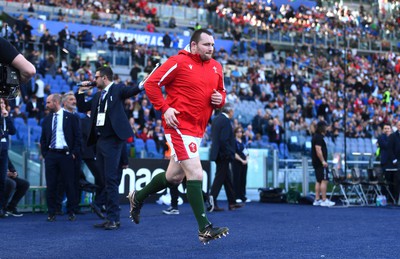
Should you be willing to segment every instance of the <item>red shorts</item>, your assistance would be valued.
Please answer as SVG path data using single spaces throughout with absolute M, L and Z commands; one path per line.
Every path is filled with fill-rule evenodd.
M 176 130 L 176 131 L 170 134 L 165 134 L 166 139 L 171 149 L 171 156 L 173 156 L 176 162 L 177 161 L 181 161 L 200 156 L 199 155 L 199 149 L 202 139 L 202 138 L 195 137 L 187 135 L 183 135 L 179 130 Z

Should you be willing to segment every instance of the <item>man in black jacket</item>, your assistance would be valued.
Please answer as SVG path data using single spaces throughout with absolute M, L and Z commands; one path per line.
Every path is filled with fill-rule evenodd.
M 52 222 L 56 220 L 57 194 L 57 187 L 60 176 L 63 182 L 68 200 L 67 205 L 68 218 L 71 222 L 75 220 L 75 203 L 76 197 L 74 185 L 74 175 L 70 173 L 74 171 L 75 159 L 80 158 L 82 136 L 78 117 L 67 111 L 61 108 L 61 94 L 52 94 L 47 97 L 46 106 L 51 113 L 44 118 L 42 125 L 42 134 L 40 139 L 41 153 L 45 161 L 45 170 L 47 189 L 48 221 Z
M 106 200 L 107 220 L 94 226 L 108 230 L 114 230 L 120 228 L 119 194 L 118 189 L 120 178 L 121 180 L 119 165 L 122 152 L 124 147 L 124 142 L 134 134 L 124 111 L 124 99 L 137 95 L 142 90 L 138 87 L 128 87 L 116 84 L 112 81 L 113 77 L 113 70 L 109 67 L 100 67 L 95 74 L 96 85 L 99 91 L 95 95 L 90 101 L 85 102 L 84 91 L 88 90 L 88 81 L 83 82 L 84 86 L 80 88 L 77 96 L 77 104 L 79 112 L 84 112 L 91 111 L 91 118 L 90 129 L 87 141 L 88 146 L 96 144 L 96 159 L 101 176 L 104 177 L 105 183 Z
M 388 182 L 390 185 L 390 189 L 392 193 L 395 200 L 395 203 L 398 203 L 400 190 L 400 178 L 399 174 L 400 168 L 400 121 L 397 121 L 396 125 L 397 131 L 394 132 L 389 135 L 388 144 L 388 151 L 389 157 L 392 161 L 393 167 L 397 169 L 397 171 L 391 172 L 386 172 L 385 177 Z
M 243 206 L 243 204 L 236 204 L 235 195 L 232 183 L 231 173 L 229 166 L 235 155 L 235 139 L 230 120 L 233 116 L 234 112 L 232 104 L 227 103 L 222 109 L 221 113 L 212 120 L 212 142 L 210 154 L 210 160 L 215 161 L 216 163 L 216 171 L 210 194 L 210 199 L 214 204 L 214 211 L 223 211 L 224 209 L 217 206 L 217 198 L 223 184 L 229 204 L 229 210 L 234 210 Z

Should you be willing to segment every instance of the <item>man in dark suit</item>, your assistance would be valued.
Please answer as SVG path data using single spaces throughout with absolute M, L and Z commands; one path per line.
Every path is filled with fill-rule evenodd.
M 232 183 L 231 172 L 229 166 L 235 155 L 235 139 L 230 120 L 233 116 L 234 112 L 232 104 L 227 103 L 222 109 L 221 113 L 213 119 L 211 132 L 212 136 L 212 142 L 210 154 L 210 160 L 216 162 L 216 171 L 215 176 L 210 193 L 210 200 L 212 200 L 214 204 L 214 211 L 223 211 L 224 209 L 217 206 L 217 198 L 223 184 L 229 204 L 229 210 L 234 210 L 243 206 L 243 204 L 236 203 L 235 195 Z
M 142 90 L 138 87 L 128 87 L 121 85 L 117 85 L 112 81 L 113 75 L 113 70 L 109 67 L 101 67 L 96 70 L 95 77 L 97 87 L 99 91 L 95 95 L 90 101 L 85 102 L 84 92 L 90 88 L 86 86 L 89 82 L 87 81 L 83 82 L 83 87 L 80 88 L 77 97 L 77 104 L 79 112 L 91 111 L 91 122 L 90 131 L 87 141 L 88 146 L 96 144 L 96 158 L 101 175 L 104 177 L 105 184 L 107 220 L 100 224 L 94 226 L 110 230 L 118 229 L 120 225 L 119 197 L 118 188 L 120 178 L 118 171 L 121 154 L 125 140 L 134 135 L 124 111 L 124 99 L 137 95 Z
M 391 172 L 386 171 L 385 176 L 386 179 L 390 185 L 390 189 L 392 193 L 395 200 L 395 203 L 397 203 L 399 199 L 400 175 L 399 177 L 400 165 L 400 122 L 399 120 L 396 124 L 397 131 L 393 132 L 389 137 L 388 142 L 388 150 L 389 156 L 392 161 L 393 167 L 397 169 L 397 171 L 389 171 Z
M 59 175 L 61 175 L 64 185 L 68 201 L 67 206 L 68 218 L 71 222 L 75 220 L 74 207 L 76 197 L 74 187 L 74 159 L 80 156 L 81 142 L 82 137 L 79 125 L 79 118 L 61 108 L 61 95 L 57 94 L 53 94 L 47 97 L 46 106 L 50 113 L 43 121 L 42 126 L 42 133 L 40 141 L 42 155 L 45 160 L 45 166 L 47 189 L 48 221 L 55 221 L 56 206 L 57 188 Z
M 94 178 L 94 183 L 97 187 L 94 201 L 89 205 L 93 210 L 101 219 L 105 219 L 105 217 L 101 210 L 106 204 L 106 199 L 104 190 L 105 186 L 104 179 L 101 173 L 98 165 L 96 159 L 96 145 L 87 146 L 86 141 L 87 140 L 91 130 L 91 120 L 90 111 L 88 111 L 85 116 L 81 118 L 82 134 L 84 142 L 82 146 L 82 159 L 92 174 Z
M 380 151 L 380 162 L 383 172 L 385 172 L 387 168 L 391 168 L 392 166 L 392 159 L 388 156 L 392 153 L 389 150 L 389 136 L 391 135 L 392 131 L 391 125 L 389 123 L 385 123 L 383 127 L 383 132 L 378 138 L 378 144 Z
M 392 128 L 390 124 L 391 123 L 385 123 L 383 126 L 383 132 L 378 138 L 377 143 L 379 147 L 379 152 L 381 169 L 384 174 L 385 178 L 388 183 L 392 183 L 394 174 L 393 174 L 392 170 L 396 170 L 392 162 L 395 159 L 390 156 L 393 156 L 393 152 L 390 150 L 389 139 L 390 136 L 392 132 Z M 386 189 L 387 188 L 382 188 L 382 194 L 384 194 L 387 198 L 388 201 L 390 199 L 389 194 L 390 195 Z M 393 193 L 393 185 L 390 185 L 389 188 L 390 193 Z

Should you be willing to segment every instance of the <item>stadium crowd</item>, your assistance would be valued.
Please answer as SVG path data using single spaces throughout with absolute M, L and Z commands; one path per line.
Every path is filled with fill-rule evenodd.
M 350 38 L 366 37 L 370 39 L 383 40 L 387 35 L 386 30 L 396 36 L 400 20 L 397 13 L 387 16 L 380 12 L 368 12 L 361 5 L 359 10 L 348 10 L 338 5 L 332 9 L 319 7 L 309 8 L 301 5 L 296 11 L 288 5 L 278 9 L 272 2 L 269 6 L 247 4 L 225 1 L 219 5 L 195 3 L 189 2 L 188 6 L 203 6 L 218 13 L 220 17 L 231 20 L 236 25 L 231 34 L 229 28 L 221 37 L 235 41 L 231 50 L 218 49 L 214 57 L 225 66 L 225 85 L 229 93 L 226 101 L 238 104 L 246 102 L 259 104 L 263 107 L 246 119 L 240 119 L 241 111 L 238 111 L 235 123 L 241 123 L 246 130 L 244 138 L 250 147 L 261 147 L 255 143 L 267 135 L 268 142 L 285 142 L 285 135 L 276 136 L 276 127 L 282 127 L 281 134 L 292 132 L 301 135 L 311 135 L 315 129 L 316 121 L 323 119 L 331 125 L 329 133 L 333 140 L 341 134 L 353 138 L 375 138 L 381 134 L 383 123 L 388 122 L 394 125 L 400 118 L 400 57 L 397 53 L 388 52 L 361 54 L 352 49 L 341 49 L 337 46 L 321 47 L 309 44 L 295 45 L 292 51 L 276 50 L 278 46 L 261 40 L 244 40 L 247 28 L 257 26 L 266 30 L 318 33 L 329 35 L 340 35 L 345 27 Z M 9 29 L 10 39 L 36 67 L 39 72 L 34 82 L 12 106 L 14 117 L 37 118 L 38 124 L 46 113 L 44 103 L 45 97 L 56 90 L 53 84 L 43 80 L 49 75 L 62 78 L 69 86 L 69 91 L 76 91 L 76 83 L 85 80 L 93 80 L 93 71 L 98 67 L 106 64 L 110 65 L 110 61 L 101 56 L 94 65 L 87 60 L 81 61 L 79 54 L 69 62 L 64 54 L 57 60 L 57 48 L 62 48 L 66 42 L 73 41 L 84 43 L 88 39 L 102 43 L 105 48 L 111 51 L 129 52 L 135 65 L 131 70 L 130 80 L 121 81 L 117 74 L 115 80 L 119 83 L 129 85 L 137 83 L 139 73 L 151 71 L 155 64 L 168 55 L 174 47 L 173 43 L 178 34 L 170 35 L 170 41 L 163 47 L 151 47 L 105 35 L 94 38 L 89 31 L 70 32 L 66 26 L 61 32 L 46 31 L 39 39 L 35 39 L 31 34 L 32 27 L 20 25 L 30 23 L 19 17 L 22 22 Z M 160 150 L 165 146 L 159 142 L 163 139 L 163 130 L 160 124 L 160 114 L 152 108 L 144 93 L 134 99 L 126 99 L 126 113 L 131 122 L 132 128 L 136 138 L 155 139 Z M 157 10 L 146 8 L 146 1 L 102 1 L 88 2 L 82 7 L 77 1 L 38 1 L 34 4 L 46 4 L 56 6 L 67 4 L 66 8 L 81 8 L 98 12 L 106 10 L 122 14 L 133 12 L 153 18 L 157 16 Z M 32 43 L 44 44 L 44 53 L 35 48 Z M 206 134 L 204 145 L 208 144 L 210 138 Z M 180 4 L 175 1 L 169 1 L 164 4 Z

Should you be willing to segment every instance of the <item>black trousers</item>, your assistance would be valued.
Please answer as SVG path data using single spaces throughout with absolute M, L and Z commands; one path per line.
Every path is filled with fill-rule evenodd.
M 29 182 L 23 179 L 19 178 L 15 178 L 7 177 L 6 179 L 5 190 L 5 194 L 6 208 L 15 209 L 20 201 L 26 193 L 30 186 Z
M 75 200 L 76 198 L 74 186 L 74 181 L 75 177 L 74 172 L 74 160 L 71 154 L 62 153 L 50 151 L 46 154 L 45 161 L 45 171 L 47 187 L 47 195 L 48 215 L 55 215 L 57 207 L 57 189 L 60 176 L 66 193 L 67 199 L 67 213 L 74 213 Z
M 234 204 L 236 203 L 235 198 L 235 193 L 233 188 L 230 169 L 229 164 L 230 166 L 230 161 L 228 160 L 217 159 L 216 164 L 216 172 L 215 177 L 213 183 L 211 187 L 210 195 L 212 195 L 214 199 L 214 203 L 216 204 L 217 198 L 221 189 L 223 184 L 226 194 L 229 204 Z
M 397 203 L 399 199 L 400 187 L 400 170 L 398 169 L 395 171 L 388 169 L 390 170 L 385 170 L 385 178 L 386 182 L 389 186 L 389 189 L 392 194 L 394 198 L 396 203 Z M 390 198 L 386 192 L 386 190 L 383 190 L 383 194 L 387 196 L 387 200 L 391 199 Z
M 79 205 L 81 198 L 80 180 L 81 176 L 83 173 L 81 169 L 81 159 L 77 157 L 74 161 L 73 177 L 74 191 L 75 192 L 74 197 L 73 203 L 74 205 L 74 211 L 79 211 Z M 59 175 L 57 186 L 56 208 L 57 213 L 62 211 L 62 201 L 64 200 L 65 194 L 65 190 L 64 181 L 62 177 L 62 175 Z
M 119 193 L 118 188 L 121 177 L 119 167 L 122 149 L 124 145 L 124 142 L 115 136 L 109 137 L 99 137 L 96 147 L 96 154 L 97 162 L 100 173 L 104 177 L 105 183 L 105 187 L 101 195 L 105 195 L 106 201 L 107 220 L 112 221 L 120 221 L 119 200 Z
M 5 195 L 5 191 L 4 193 L 5 188 L 5 184 L 7 175 L 8 161 L 8 142 L 0 142 L 0 209 L 1 209 L 6 206 Z
M 104 189 L 105 187 L 104 178 L 100 171 L 98 167 L 97 161 L 93 158 L 89 158 L 91 159 L 83 159 L 84 162 L 92 174 L 94 178 L 94 184 L 98 186 L 98 188 L 96 192 L 94 203 L 99 207 L 100 207 L 106 204 L 106 199 Z
M 243 164 L 239 161 L 238 160 L 234 160 L 233 162 L 232 160 L 232 170 L 233 176 L 234 190 L 236 195 L 236 199 L 241 199 L 244 203 L 246 200 L 246 194 L 247 174 L 247 167 L 249 166 Z

